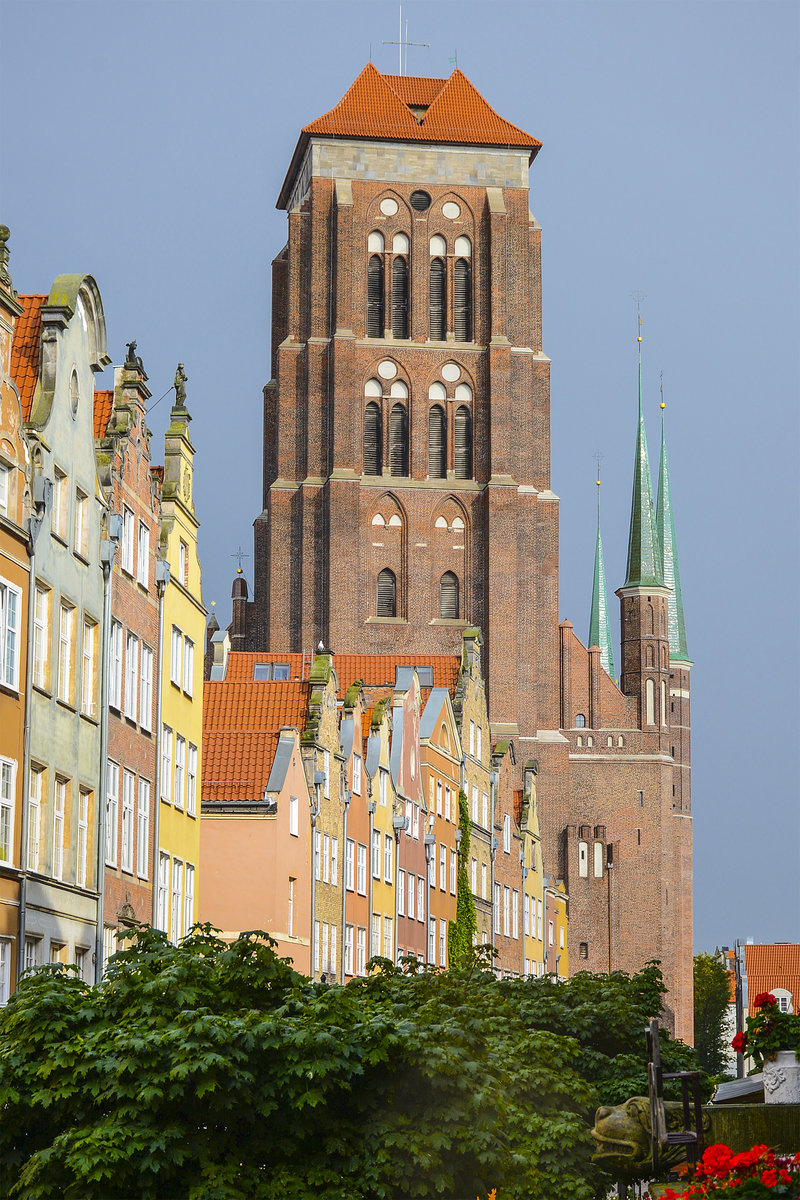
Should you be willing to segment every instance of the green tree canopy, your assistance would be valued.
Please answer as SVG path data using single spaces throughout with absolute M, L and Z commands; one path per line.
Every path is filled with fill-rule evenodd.
M 695 954 L 693 967 L 694 985 L 694 1026 L 695 1046 L 701 1066 L 710 1076 L 719 1076 L 725 1073 L 727 1066 L 728 1049 L 723 1023 L 729 1001 L 729 991 L 728 974 L 723 964 L 715 957 L 706 953 Z
M 655 966 L 637 976 L 579 977 L 564 985 L 551 980 L 499 981 L 475 964 L 463 971 L 404 973 L 383 960 L 375 974 L 342 987 L 311 983 L 276 956 L 265 934 L 245 934 L 230 946 L 200 927 L 177 948 L 149 927 L 136 931 L 130 946 L 113 957 L 104 983 L 94 988 L 55 966 L 26 977 L 0 1017 L 0 1155 L 7 1194 L 28 1200 L 197 1197 L 203 1200 L 283 1200 L 484 1196 L 494 1186 L 504 1200 L 542 1195 L 554 1200 L 589 1200 L 604 1183 L 590 1163 L 590 1116 L 598 1102 L 611 1100 L 644 1070 L 644 1021 L 660 1007 L 662 986 Z

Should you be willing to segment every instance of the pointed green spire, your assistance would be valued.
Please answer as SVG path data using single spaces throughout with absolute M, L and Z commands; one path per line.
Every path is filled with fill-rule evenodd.
M 657 513 L 657 530 L 662 556 L 663 581 L 671 590 L 668 602 L 668 631 L 671 660 L 686 662 L 690 661 L 686 644 L 685 624 L 673 513 L 665 434 L 663 390 L 660 410 L 662 423 Z
M 598 468 L 597 491 L 597 530 L 589 636 L 588 646 L 598 645 L 601 651 L 601 664 L 611 678 L 615 678 L 612 638 L 608 614 L 607 596 L 600 521 L 600 481 Z
M 642 386 L 641 337 L 639 337 L 638 389 L 639 407 L 638 426 L 626 579 L 625 587 L 633 586 L 652 587 L 664 585 L 663 569 L 655 519 L 650 470 L 643 412 Z

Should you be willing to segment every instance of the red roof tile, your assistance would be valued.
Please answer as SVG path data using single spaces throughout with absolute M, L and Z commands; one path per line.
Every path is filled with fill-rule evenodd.
M 334 654 L 333 659 L 341 698 L 352 683 L 360 680 L 370 689 L 382 687 L 394 688 L 397 666 L 431 666 L 433 670 L 433 686 L 446 688 L 454 694 L 461 662 L 460 655 L 434 654 L 372 654 L 362 655 Z M 236 652 L 229 653 L 226 682 L 237 683 L 252 682 L 254 666 L 258 663 L 289 663 L 291 680 L 308 680 L 312 659 L 310 654 L 271 652 Z M 374 704 L 381 697 L 371 692 L 370 699 Z M 262 683 L 259 687 L 274 687 L 275 683 Z
M 750 1010 L 750 1015 L 756 1015 L 752 1005 L 757 994 L 764 992 L 770 992 L 777 987 L 787 988 L 792 994 L 794 1012 L 800 1011 L 800 944 L 747 944 L 744 948 Z
M 307 680 L 313 656 L 305 655 L 305 667 L 303 663 L 304 656 L 299 653 L 257 652 L 245 652 L 237 651 L 229 653 L 226 681 L 230 683 L 253 682 L 253 670 L 257 663 L 289 663 L 290 679 L 294 681 Z M 267 686 L 265 683 L 258 686 Z
M 23 420 L 28 421 L 30 417 L 35 389 L 39 378 L 41 342 L 41 310 L 48 300 L 46 295 L 17 296 L 24 310 L 16 322 L 11 351 L 10 375 L 19 390 Z
M 113 390 L 96 390 L 94 394 L 94 437 L 101 440 L 105 435 L 113 406 L 114 394 Z
M 538 140 L 503 118 L 494 110 L 460 70 L 456 69 L 447 80 L 382 75 L 371 62 L 364 69 L 335 107 L 303 129 L 303 134 L 315 134 L 467 144 L 511 146 L 529 149 L 533 154 L 542 145 Z M 410 107 L 430 106 L 419 120 Z
M 301 731 L 305 725 L 310 687 L 307 683 L 277 682 L 264 686 L 259 684 L 220 682 L 204 683 L 202 799 L 207 800 L 259 801 L 269 777 L 281 727 L 294 727 Z

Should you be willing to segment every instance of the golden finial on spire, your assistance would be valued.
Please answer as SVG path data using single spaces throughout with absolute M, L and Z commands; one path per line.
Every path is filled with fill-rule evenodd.
M 665 409 L 665 405 L 663 393 L 663 370 L 660 373 L 660 392 L 661 396 L 660 407 L 663 411 Z
M 642 320 L 640 310 L 641 301 L 647 297 L 638 290 L 633 293 L 633 297 L 636 302 L 637 308 L 637 325 L 638 331 L 637 342 L 641 344 L 642 340 L 641 332 L 642 326 Z
M 596 484 L 598 488 L 601 486 L 601 463 L 603 456 L 599 450 L 595 452 L 594 458 L 596 463 L 597 472 L 596 470 L 597 475 Z

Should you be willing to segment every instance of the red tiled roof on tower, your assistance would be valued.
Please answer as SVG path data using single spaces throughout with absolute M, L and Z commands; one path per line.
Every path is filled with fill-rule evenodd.
M 94 407 L 93 411 L 94 425 L 94 438 L 99 439 L 104 437 L 107 429 L 113 406 L 114 394 L 113 390 L 96 390 L 94 394 Z
M 16 322 L 11 351 L 10 375 L 19 390 L 23 420 L 30 420 L 34 393 L 39 377 L 41 341 L 41 310 L 47 301 L 47 295 L 30 295 L 16 297 L 25 310 Z

